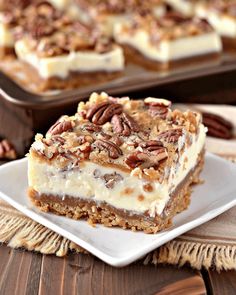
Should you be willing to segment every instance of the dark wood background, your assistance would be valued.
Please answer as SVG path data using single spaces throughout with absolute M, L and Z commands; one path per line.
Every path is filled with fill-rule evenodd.
M 0 248 L 0 295 L 35 295 L 86 294 L 104 295 L 108 294 L 121 295 L 131 294 L 144 295 L 160 294 L 179 295 L 199 294 L 236 295 L 236 271 L 224 271 L 217 273 L 214 269 L 197 271 L 187 267 L 177 268 L 173 266 L 160 265 L 156 266 L 152 265 L 145 266 L 139 262 L 123 268 L 112 268 L 91 255 L 70 253 L 67 257 L 59 258 L 52 255 L 47 256 L 27 251 L 11 249 L 3 244 Z M 236 103 L 236 87 L 235 78 L 236 72 L 229 73 L 180 82 L 131 94 L 135 97 L 143 97 L 148 96 L 165 97 L 175 101 L 210 103 Z M 72 104 L 61 109 L 55 109 L 44 111 L 19 108 L 0 97 L 0 137 L 6 137 L 15 144 L 19 156 L 23 156 L 30 144 L 35 132 L 46 130 L 57 117 L 62 114 L 75 112 L 76 106 Z

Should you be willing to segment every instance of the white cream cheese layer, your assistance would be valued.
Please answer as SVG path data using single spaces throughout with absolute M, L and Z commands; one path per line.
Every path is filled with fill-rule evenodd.
M 11 31 L 8 27 L 8 26 L 0 22 L 0 46 L 3 47 L 14 47 L 14 41 L 13 36 Z
M 215 32 L 180 38 L 173 40 L 165 40 L 161 41 L 158 45 L 155 45 L 150 42 L 150 37 L 147 31 L 140 29 L 130 35 L 123 30 L 123 26 L 119 24 L 115 26 L 115 31 L 114 35 L 116 41 L 120 44 L 128 45 L 138 51 L 147 58 L 155 61 L 162 62 L 167 62 L 172 60 L 176 60 L 210 53 L 219 52 L 222 50 L 222 45 L 221 40 L 217 33 Z
M 56 195 L 63 197 L 67 195 L 77 198 L 89 199 L 98 202 L 104 202 L 117 208 L 127 210 L 141 214 L 148 211 L 152 218 L 157 214 L 161 214 L 170 197 L 171 193 L 175 190 L 176 186 L 183 181 L 189 172 L 195 167 L 199 153 L 202 151 L 205 141 L 205 127 L 201 125 L 198 136 L 193 136 L 193 144 L 183 152 L 177 166 L 172 167 L 167 181 L 160 183 L 156 181 L 151 183 L 153 190 L 149 193 L 143 188 L 147 181 L 117 169 L 105 167 L 89 162 L 84 163 L 80 168 L 66 170 L 61 170 L 52 165 L 40 161 L 30 155 L 28 158 L 28 172 L 29 186 L 40 193 Z M 97 169 L 101 175 L 110 174 L 115 172 L 121 176 L 119 180 L 115 183 L 113 188 L 107 188 L 103 178 L 98 178 L 94 177 L 94 171 Z M 179 146 L 183 146 L 185 140 L 184 136 L 179 139 Z
M 114 46 L 112 50 L 108 52 L 99 54 L 93 51 L 87 51 L 71 52 L 66 55 L 57 56 L 53 57 L 44 57 L 40 58 L 33 52 L 32 52 L 27 43 L 26 40 L 23 39 L 16 42 L 15 46 L 15 50 L 18 58 L 23 61 L 31 65 L 36 68 L 40 76 L 45 79 L 52 77 L 66 78 L 70 72 L 94 72 L 98 71 L 109 72 L 121 71 L 124 67 L 124 58 L 122 49 L 118 46 Z
M 222 36 L 232 38 L 236 38 L 236 18 L 231 17 L 226 15 L 215 12 L 208 9 L 203 5 L 199 4 L 196 8 L 196 15 L 202 18 L 204 18 L 208 20 L 208 21 L 217 32 Z

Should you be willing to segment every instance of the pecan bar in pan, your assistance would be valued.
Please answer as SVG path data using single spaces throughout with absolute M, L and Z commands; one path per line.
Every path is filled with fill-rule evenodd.
M 60 11 L 47 2 L 41 2 L 27 8 L 28 16 L 18 28 L 17 40 L 15 43 L 15 51 L 19 60 L 23 65 L 21 74 L 29 78 L 26 83 L 37 85 L 37 92 L 58 89 L 65 89 L 78 87 L 88 85 L 94 82 L 103 82 L 114 78 L 121 75 L 124 65 L 124 61 L 123 52 L 121 47 L 112 43 L 110 39 L 106 37 L 95 28 L 84 24 L 78 20 L 76 20 Z
M 85 219 L 92 223 L 101 223 L 107 226 L 118 226 L 126 229 L 141 230 L 147 233 L 155 233 L 171 225 L 172 219 L 175 215 L 188 207 L 191 193 L 191 185 L 197 182 L 204 160 L 204 146 L 206 134 L 205 128 L 201 122 L 201 115 L 192 111 L 181 112 L 177 110 L 171 111 L 170 107 L 171 103 L 165 99 L 149 98 L 142 100 L 132 100 L 127 97 L 119 98 L 112 97 L 104 93 L 98 94 L 93 92 L 88 102 L 79 104 L 77 113 L 73 116 L 63 116 L 51 127 L 45 136 L 38 134 L 30 150 L 28 157 L 29 196 L 33 203 L 43 211 L 48 211 L 76 219 Z
M 191 60 L 199 61 L 200 60 L 207 60 L 211 57 L 217 58 L 222 49 L 221 39 L 211 26 L 211 25 L 204 20 L 196 18 L 188 18 L 176 13 L 172 13 L 168 12 L 163 16 L 157 19 L 151 15 L 146 15 L 142 16 L 138 15 L 124 23 L 117 24 L 114 29 L 114 39 L 124 48 L 128 60 L 145 66 L 148 68 L 155 69 L 166 68 L 173 64 L 179 64 L 183 65 L 183 61 L 189 64 Z
M 235 50 L 236 46 L 236 2 L 235 0 L 213 0 L 209 1 L 200 1 L 196 6 L 196 15 L 203 18 L 207 19 L 208 21 L 214 28 L 222 37 L 223 41 L 224 49 L 231 49 Z

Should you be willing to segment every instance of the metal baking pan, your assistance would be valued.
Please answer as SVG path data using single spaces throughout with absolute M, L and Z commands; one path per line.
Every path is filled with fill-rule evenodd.
M 97 84 L 95 80 L 92 86 L 71 90 L 67 90 L 58 92 L 36 94 L 22 87 L 2 72 L 0 72 L 0 93 L 2 97 L 11 103 L 20 107 L 34 109 L 47 109 L 55 107 L 59 107 L 76 103 L 82 99 L 87 98 L 92 91 L 105 91 L 112 95 L 120 95 L 153 87 L 157 87 L 177 82 L 221 73 L 225 73 L 236 69 L 236 53 L 230 52 L 232 53 L 224 53 L 217 59 L 211 59 L 199 62 L 196 60 L 189 60 L 182 63 L 181 60 L 176 67 L 171 67 L 167 70 L 154 71 L 148 70 L 140 66 L 132 64 L 127 65 L 123 76 L 107 83 Z

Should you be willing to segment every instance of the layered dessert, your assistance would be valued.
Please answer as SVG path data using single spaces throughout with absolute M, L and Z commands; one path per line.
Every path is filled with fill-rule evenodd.
M 110 39 L 104 36 L 95 28 L 88 26 L 77 20 L 72 19 L 65 14 L 63 14 L 47 3 L 42 3 L 34 9 L 25 23 L 21 27 L 21 32 L 18 33 L 18 39 L 15 43 L 15 51 L 19 60 L 24 63 L 24 71 L 29 78 L 29 83 L 34 83 L 37 87 L 37 91 L 43 91 L 55 89 L 62 89 L 71 88 L 88 85 L 95 81 L 100 82 L 106 81 L 114 78 L 120 75 L 124 67 L 124 60 L 123 51 L 121 47 L 112 43 Z
M 18 26 L 20 18 L 22 17 L 22 10 L 24 10 L 31 2 L 30 0 L 28 1 L 19 1 L 15 0 L 5 1 L 1 0 L 0 3 L 0 58 L 3 58 L 9 55 L 15 54 L 14 53 L 14 30 L 16 26 Z
M 195 12 L 195 8 L 196 4 L 200 1 L 194 0 L 165 0 L 166 3 L 174 10 L 180 13 L 185 16 L 189 17 L 194 16 Z
M 236 47 L 236 0 L 213 0 L 211 1 L 201 1 L 196 7 L 196 15 L 203 18 L 207 19 L 217 32 L 221 35 L 223 39 L 223 43 L 225 48 Z
M 119 98 L 112 97 L 104 93 L 99 94 L 93 93 L 88 101 L 79 103 L 77 113 L 73 116 L 63 116 L 50 128 L 45 137 L 41 133 L 37 135 L 28 155 L 29 198 L 42 211 L 54 213 L 76 219 L 87 219 L 91 224 L 101 223 L 107 226 L 115 226 L 135 230 L 141 230 L 147 233 L 155 233 L 171 225 L 172 219 L 175 215 L 188 207 L 190 201 L 191 185 L 197 182 L 204 162 L 204 147 L 206 131 L 202 123 L 200 114 L 190 111 L 182 112 L 170 109 L 171 102 L 167 100 L 149 97 L 143 100 L 132 100 L 127 97 Z
M 205 59 L 209 60 L 210 56 L 218 56 L 222 49 L 221 39 L 212 27 L 212 26 L 205 21 L 197 18 L 187 18 L 175 13 L 167 13 L 163 17 L 156 19 L 150 15 L 146 16 L 137 16 L 124 23 L 115 25 L 114 34 L 115 39 L 124 49 L 128 60 L 155 69 L 162 68 L 168 66 L 172 63 L 180 60 L 192 58 Z
M 90 21 L 95 22 L 105 34 L 109 36 L 113 36 L 114 26 L 118 23 L 122 23 L 128 19 L 132 18 L 134 13 L 153 13 L 157 17 L 158 17 L 164 14 L 166 10 L 165 6 L 162 0 L 152 0 L 148 1 L 136 0 L 131 0 L 127 1 L 123 0 L 87 0 L 74 0 L 77 4 L 81 12 L 84 16 L 87 15 L 87 19 L 90 19 Z

